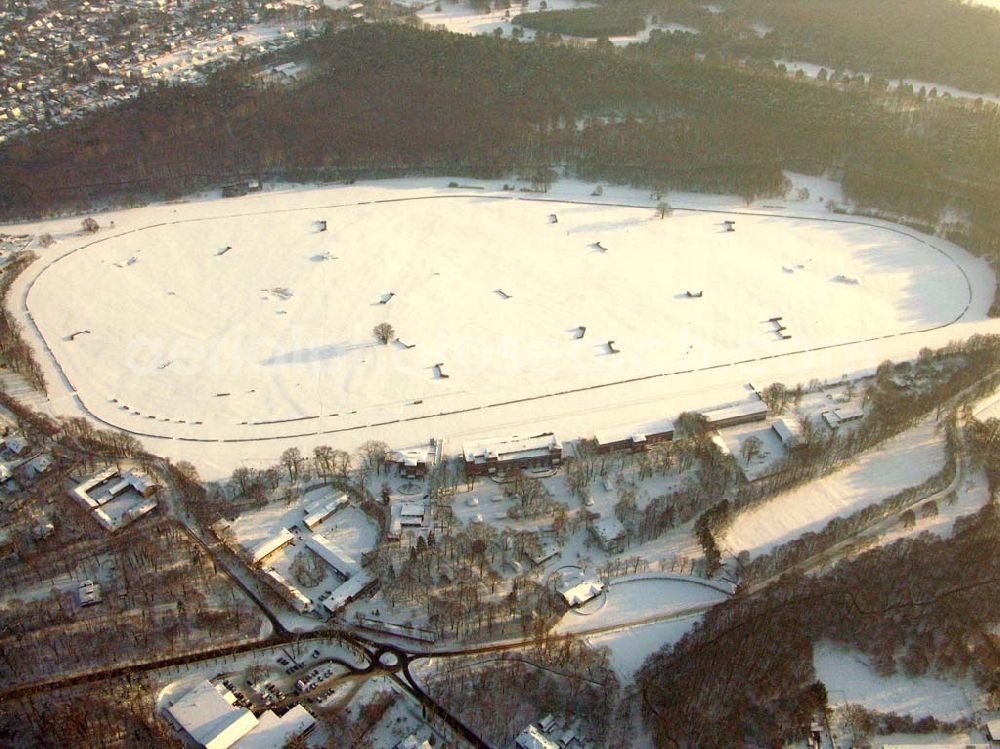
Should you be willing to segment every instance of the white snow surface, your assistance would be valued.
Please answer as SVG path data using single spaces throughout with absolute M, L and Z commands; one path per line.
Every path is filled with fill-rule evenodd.
M 434 27 L 442 26 L 452 32 L 471 35 L 493 34 L 498 27 L 509 37 L 514 27 L 510 20 L 522 13 L 542 11 L 541 0 L 530 0 L 524 5 L 515 2 L 509 9 L 492 9 L 487 12 L 476 11 L 465 4 L 444 0 L 440 3 L 428 2 L 417 14 L 420 20 Z M 594 7 L 597 3 L 586 0 L 547 0 L 546 11 Z M 524 28 L 522 40 L 529 41 L 534 38 L 535 30 Z M 439 4 L 442 10 L 434 10 Z
M 612 633 L 589 637 L 587 641 L 592 647 L 608 647 L 610 651 L 611 664 L 623 686 L 632 683 L 636 672 L 649 657 L 663 647 L 677 642 L 701 619 L 701 615 L 694 616 L 639 626 Z
M 612 580 L 602 597 L 567 613 L 553 630 L 558 633 L 586 632 L 599 628 L 638 623 L 646 619 L 676 614 L 680 615 L 691 609 L 711 606 L 726 599 L 726 594 L 710 586 L 693 580 L 667 579 L 652 575 L 629 580 L 625 578 Z
M 970 679 L 958 681 L 938 679 L 932 676 L 911 677 L 903 674 L 883 677 L 874 670 L 862 652 L 825 641 L 814 646 L 814 665 L 818 679 L 826 685 L 831 705 L 858 704 L 873 710 L 911 715 L 917 719 L 929 715 L 943 721 L 954 721 L 969 716 L 976 710 L 981 708 L 979 692 Z
M 875 449 L 864 453 L 851 464 L 829 475 L 797 487 L 737 516 L 725 536 L 722 544 L 734 554 L 746 549 L 754 557 L 768 552 L 776 546 L 809 532 L 819 530 L 835 517 L 846 516 L 871 504 L 876 503 L 909 487 L 918 485 L 941 469 L 944 465 L 943 438 L 936 430 L 937 424 L 933 418 L 927 418 L 917 426 L 890 439 Z
M 747 382 L 796 381 L 868 371 L 883 359 L 913 357 L 920 348 L 1000 327 L 985 317 L 995 282 L 983 263 L 944 241 L 873 220 L 832 222 L 820 203 L 779 201 L 748 209 L 735 197 L 680 194 L 667 196 L 676 210 L 669 220 L 653 220 L 654 199 L 642 191 L 606 185 L 602 198 L 590 197 L 594 185 L 560 180 L 547 195 L 499 192 L 497 183 L 462 181 L 486 189 L 447 189 L 447 181 L 412 179 L 334 187 L 281 188 L 228 200 L 202 199 L 98 215 L 103 228 L 95 237 L 79 234 L 79 217 L 9 227 L 10 231 L 52 232 L 58 241 L 18 278 L 7 302 L 24 323 L 50 383 L 49 413 L 92 416 L 101 425 L 133 431 L 156 453 L 195 462 L 205 479 L 219 478 L 240 463 L 268 467 L 285 447 L 327 444 L 352 449 L 366 439 L 382 439 L 399 448 L 425 443 L 429 433 L 446 439 L 446 454 L 471 438 L 555 431 L 564 439 L 732 401 Z M 402 343 L 377 346 L 370 330 L 379 321 L 393 324 Z M 780 314 L 793 339 L 779 340 L 766 320 Z M 807 181 L 814 196 L 837 194 L 835 184 Z M 721 231 L 724 217 L 737 218 L 737 232 Z M 861 278 L 857 286 L 834 282 L 837 274 Z M 687 290 L 705 292 L 699 300 L 684 297 Z M 574 339 L 580 325 L 588 326 L 585 339 Z M 608 355 L 609 339 L 622 354 Z M 435 378 L 436 362 L 449 377 Z
M 1000 96 L 984 93 L 973 92 L 948 85 L 913 78 L 889 79 L 888 84 L 888 90 L 894 90 L 899 87 L 900 83 L 911 84 L 916 92 L 922 87 L 928 92 L 936 88 L 939 96 L 946 94 L 954 98 L 969 99 L 974 100 L 980 98 L 985 102 L 1000 103 Z M 833 66 L 826 66 L 810 62 L 775 59 L 775 65 L 783 64 L 790 73 L 794 74 L 801 70 L 806 75 L 812 78 L 817 78 L 821 70 L 826 70 L 828 74 L 838 73 L 847 74 L 853 77 L 859 73 L 848 69 L 839 69 Z M 871 77 L 871 73 L 861 73 L 866 81 Z

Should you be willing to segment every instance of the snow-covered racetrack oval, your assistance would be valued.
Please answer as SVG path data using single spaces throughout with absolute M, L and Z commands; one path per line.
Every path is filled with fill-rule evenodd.
M 49 263 L 27 289 L 26 309 L 70 388 L 89 412 L 105 423 L 143 435 L 201 441 L 251 441 L 327 433 L 476 410 L 598 387 L 742 364 L 948 326 L 966 313 L 972 296 L 966 272 L 948 254 L 905 232 L 859 222 L 686 210 L 657 221 L 651 208 L 491 195 L 416 195 L 389 192 L 390 198 L 352 202 L 342 188 L 336 206 L 273 209 L 232 201 L 240 216 L 204 216 L 184 205 L 173 220 L 98 239 Z M 379 322 L 391 322 L 400 341 L 384 347 L 375 343 L 371 330 Z M 724 231 L 723 219 L 736 219 L 736 232 Z

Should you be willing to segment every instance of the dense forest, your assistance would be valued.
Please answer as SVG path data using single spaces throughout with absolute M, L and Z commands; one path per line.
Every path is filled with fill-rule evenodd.
M 714 13 L 700 0 L 606 0 L 598 6 L 547 12 L 520 13 L 514 23 L 541 31 L 590 38 L 635 34 L 645 28 L 649 19 L 655 24 L 680 23 L 695 28 L 699 34 L 679 34 L 678 42 L 699 53 L 721 52 L 759 60 L 790 59 L 825 65 L 832 70 L 848 70 L 874 74 L 885 79 L 914 78 L 990 94 L 1000 93 L 1000 11 L 976 5 L 963 5 L 953 0 L 841 0 L 832 3 L 821 0 L 726 0 L 715 4 L 722 12 Z
M 1000 649 L 992 630 L 1000 619 L 1000 515 L 992 503 L 978 514 L 957 523 L 954 539 L 946 541 L 928 534 L 896 542 L 842 563 L 821 577 L 789 577 L 753 595 L 741 595 L 709 611 L 704 621 L 672 647 L 668 646 L 645 662 L 637 679 L 645 718 L 659 746 L 729 749 L 735 746 L 777 746 L 807 736 L 809 725 L 826 703 L 826 688 L 817 681 L 813 663 L 813 645 L 823 639 L 841 643 L 864 653 L 879 673 L 936 674 L 953 677 L 971 676 L 995 703 L 1000 697 Z
M 9 218 L 85 207 L 101 199 L 133 202 L 177 196 L 242 176 L 294 179 L 332 179 L 409 174 L 463 174 L 486 177 L 528 176 L 554 167 L 590 180 L 614 180 L 661 190 L 680 189 L 736 193 L 748 198 L 782 193 L 785 169 L 841 176 L 847 195 L 866 208 L 915 220 L 922 229 L 947 231 L 950 238 L 980 254 L 1000 255 L 1000 116 L 998 107 L 954 100 L 930 100 L 906 90 L 891 93 L 858 80 L 795 81 L 768 64 L 750 65 L 719 55 L 699 62 L 669 34 L 619 51 L 608 45 L 574 47 L 422 31 L 400 25 L 370 24 L 325 34 L 302 45 L 297 54 L 311 63 L 312 76 L 295 87 L 264 87 L 249 66 L 233 66 L 204 85 L 154 88 L 121 108 L 99 112 L 79 123 L 13 143 L 0 150 L 0 216 Z

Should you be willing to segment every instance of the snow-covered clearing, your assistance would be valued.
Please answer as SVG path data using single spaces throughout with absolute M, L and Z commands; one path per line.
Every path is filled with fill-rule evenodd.
M 651 15 L 646 18 L 646 24 L 643 30 L 635 34 L 609 37 L 609 41 L 616 46 L 622 46 L 634 43 L 648 42 L 652 31 L 657 30 L 666 33 L 679 33 L 698 34 L 701 32 L 696 28 L 678 23 L 655 23 Z
M 443 0 L 439 3 L 428 2 L 417 14 L 420 20 L 434 27 L 441 26 L 452 32 L 472 35 L 493 34 L 497 28 L 502 29 L 505 36 L 510 36 L 514 28 L 511 19 L 521 13 L 542 11 L 541 0 L 531 0 L 525 4 L 515 3 L 508 9 L 492 9 L 487 12 L 476 11 L 464 3 L 450 2 Z M 593 7 L 596 3 L 585 0 L 547 0 L 545 11 Z M 534 38 L 534 29 L 524 29 L 522 40 L 529 41 Z
M 981 708 L 979 692 L 971 680 L 947 681 L 929 676 L 911 677 L 899 674 L 884 678 L 875 672 L 864 655 L 858 651 L 822 641 L 814 647 L 814 664 L 818 679 L 826 684 L 831 705 L 858 704 L 873 710 L 906 714 L 918 718 L 930 715 L 944 721 L 954 721 L 964 717 Z
M 753 557 L 765 553 L 777 546 L 810 531 L 817 531 L 834 517 L 845 516 L 891 496 L 909 487 L 918 485 L 941 469 L 944 464 L 943 435 L 938 432 L 936 420 L 929 417 L 915 427 L 888 440 L 876 449 L 865 453 L 850 465 L 829 475 L 798 487 L 746 512 L 739 514 L 726 534 L 722 545 L 735 554 L 747 549 Z
M 1000 10 L 1000 0 L 969 0 L 970 3 L 987 7 L 992 8 L 996 10 Z
M 105 214 L 97 237 L 80 235 L 78 218 L 23 225 L 16 230 L 49 231 L 60 241 L 17 279 L 10 300 L 42 357 L 55 413 L 89 414 L 103 424 L 131 431 L 159 454 L 195 461 L 205 478 L 218 478 L 240 462 L 266 468 L 289 445 L 308 450 L 321 442 L 352 449 L 366 439 L 383 439 L 398 447 L 424 443 L 430 433 L 449 440 L 445 451 L 456 452 L 464 438 L 554 430 L 567 439 L 612 426 L 641 423 L 744 398 L 746 382 L 798 381 L 866 371 L 886 357 L 911 357 L 922 347 L 998 327 L 984 318 L 994 286 L 982 263 L 946 242 L 870 221 L 830 220 L 818 199 L 830 184 L 812 181 L 810 201 L 774 201 L 748 212 L 737 197 L 672 194 L 673 218 L 653 220 L 654 199 L 642 191 L 605 185 L 603 197 L 591 197 L 592 184 L 560 180 L 547 195 L 501 192 L 497 183 L 462 181 L 481 191 L 447 189 L 447 182 L 412 179 L 341 187 L 277 189 L 230 200 L 197 200 Z M 377 346 L 370 330 L 379 321 L 393 324 L 400 343 Z M 781 315 L 791 339 L 780 340 L 767 318 Z M 725 217 L 737 219 L 737 232 L 721 231 Z M 858 285 L 836 282 L 837 275 L 860 279 Z M 704 291 L 703 298 L 687 299 L 686 291 Z M 622 353 L 609 356 L 608 340 Z
M 893 79 L 888 82 L 888 87 L 890 91 L 898 88 L 901 83 L 912 85 L 915 92 L 923 87 L 927 93 L 936 88 L 939 96 L 947 94 L 952 97 L 973 100 L 980 98 L 984 101 L 1000 105 L 1000 96 L 967 91 L 953 86 L 910 78 Z M 817 78 L 821 70 L 825 70 L 829 74 L 836 72 L 842 75 L 846 74 L 855 77 L 859 73 L 849 70 L 807 62 L 778 59 L 774 61 L 776 65 L 784 65 L 790 74 L 795 74 L 800 70 L 806 75 L 812 78 Z M 868 73 L 861 73 L 866 81 L 872 76 Z
M 612 580 L 605 594 L 578 609 L 569 611 L 552 631 L 559 633 L 587 632 L 599 628 L 634 623 L 674 613 L 681 614 L 689 609 L 713 605 L 727 598 L 726 594 L 708 585 L 693 581 L 643 576 L 633 580 L 625 579 Z
M 674 644 L 701 619 L 701 614 L 689 617 L 644 625 L 612 633 L 590 637 L 587 642 L 594 647 L 609 647 L 612 665 L 623 686 L 632 683 L 635 673 L 648 657 L 665 646 Z

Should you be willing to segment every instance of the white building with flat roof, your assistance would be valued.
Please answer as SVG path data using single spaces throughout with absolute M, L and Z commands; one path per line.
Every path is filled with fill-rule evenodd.
M 167 715 L 195 742 L 206 749 L 227 749 L 253 730 L 258 724 L 258 720 L 248 709 L 235 706 L 236 697 L 225 687 L 203 680 L 166 709 Z

